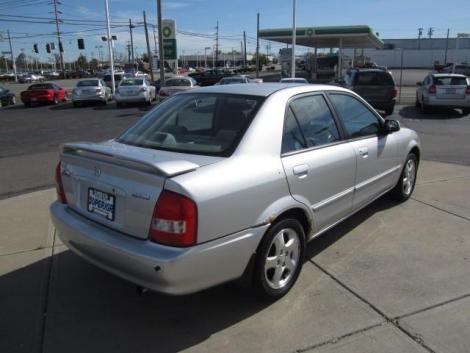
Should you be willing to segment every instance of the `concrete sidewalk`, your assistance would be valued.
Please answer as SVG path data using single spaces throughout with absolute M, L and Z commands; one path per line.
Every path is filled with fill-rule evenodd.
M 203 352 L 310 352 L 406 353 L 410 352 L 462 353 L 470 350 L 470 167 L 423 161 L 420 167 L 418 182 L 413 198 L 406 203 L 398 204 L 382 198 L 308 245 L 308 257 L 298 282 L 291 293 L 274 304 L 260 302 L 247 291 L 228 284 L 186 297 L 169 297 L 151 292 L 139 297 L 134 286 L 87 263 L 66 249 L 56 236 L 48 215 L 48 206 L 55 197 L 52 189 L 0 200 L 0 352 L 171 352 L 180 351 Z

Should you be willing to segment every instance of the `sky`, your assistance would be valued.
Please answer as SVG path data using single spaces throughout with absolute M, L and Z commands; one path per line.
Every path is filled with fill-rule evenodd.
M 298 27 L 349 25 L 369 25 L 382 39 L 391 38 L 417 38 L 418 28 L 423 26 L 425 35 L 429 27 L 434 27 L 433 37 L 445 37 L 449 27 L 451 37 L 462 32 L 470 32 L 470 0 L 447 0 L 443 6 L 436 7 L 430 0 L 356 0 L 352 1 L 340 0 L 296 0 L 297 7 L 296 20 Z M 256 43 L 256 13 L 260 13 L 260 29 L 287 28 L 292 25 L 292 0 L 162 0 L 163 18 L 175 19 L 177 30 L 185 32 L 177 35 L 179 54 L 202 54 L 205 47 L 214 45 L 214 36 L 217 20 L 219 24 L 220 50 L 227 52 L 239 49 L 244 30 L 246 31 L 248 52 L 254 51 Z M 10 29 L 15 54 L 22 52 L 28 55 L 34 55 L 32 51 L 33 44 L 38 43 L 41 61 L 46 59 L 45 43 L 56 41 L 55 32 L 55 24 L 49 21 L 53 16 L 53 7 L 50 0 L 0 0 L 0 32 Z M 105 30 L 100 22 L 105 20 L 104 0 L 60 0 L 60 17 L 65 21 L 61 25 L 66 61 L 73 60 L 81 53 L 89 57 L 98 57 L 98 51 L 106 51 L 106 45 L 101 40 L 101 36 L 105 35 Z M 118 36 L 116 52 L 127 53 L 126 45 L 130 38 L 126 22 L 131 18 L 134 23 L 141 23 L 143 19 L 142 10 L 146 11 L 149 24 L 156 24 L 156 0 L 109 0 L 111 20 L 117 27 L 112 28 L 112 33 Z M 134 45 L 138 56 L 147 50 L 143 26 L 138 26 L 134 31 Z M 77 38 L 84 38 L 86 48 L 83 52 L 77 49 Z M 271 43 L 271 53 L 277 53 L 282 44 Z M 0 41 L 0 51 L 8 51 L 8 42 Z M 152 50 L 154 45 L 152 25 L 150 29 L 150 40 Z M 267 42 L 261 41 L 261 51 L 266 52 Z M 300 53 L 309 49 L 299 48 Z M 40 23 L 28 23 L 32 21 Z

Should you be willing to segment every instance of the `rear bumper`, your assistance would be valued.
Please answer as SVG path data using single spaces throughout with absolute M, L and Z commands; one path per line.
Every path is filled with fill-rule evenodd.
M 72 102 L 81 102 L 98 101 L 102 101 L 102 102 L 106 101 L 106 96 L 105 94 L 87 95 L 80 95 L 72 94 L 71 98 Z
M 39 96 L 35 97 L 21 97 L 22 102 L 25 103 L 36 103 L 53 102 L 54 100 L 54 96 Z
M 425 97 L 424 99 L 424 103 L 429 106 L 438 107 L 460 108 L 470 108 L 470 99 L 466 98 L 467 99 L 438 99 L 435 97 Z
M 145 102 L 149 101 L 149 97 L 146 95 L 137 95 L 125 96 L 118 94 L 116 94 L 114 98 L 115 98 L 115 101 L 120 103 L 123 102 Z
M 202 244 L 186 248 L 178 248 L 165 246 L 148 241 L 131 237 L 102 226 L 79 215 L 61 203 L 55 202 L 50 207 L 51 217 L 61 239 L 67 247 L 88 261 L 116 275 L 141 286 L 163 293 L 178 295 L 192 293 L 231 280 L 241 277 L 265 232 L 269 225 L 249 229 Z

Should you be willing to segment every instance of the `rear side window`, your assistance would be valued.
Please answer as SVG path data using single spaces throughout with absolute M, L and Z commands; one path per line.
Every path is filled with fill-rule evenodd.
M 370 72 L 359 72 L 356 76 L 355 85 L 360 86 L 394 86 L 394 82 L 392 76 L 387 72 L 377 72 L 374 71 Z
M 323 96 L 321 95 L 314 95 L 312 96 L 306 96 L 296 99 L 290 103 L 289 108 L 287 112 L 285 124 L 282 148 L 284 153 L 305 148 L 317 147 L 338 141 L 340 138 L 339 132 L 331 112 Z M 294 120 L 297 124 L 297 128 L 295 125 Z
M 374 135 L 378 133 L 380 128 L 380 124 L 377 116 L 370 111 L 364 104 L 352 96 L 341 94 L 329 94 L 330 97 L 336 110 L 342 121 L 348 135 L 352 138 Z

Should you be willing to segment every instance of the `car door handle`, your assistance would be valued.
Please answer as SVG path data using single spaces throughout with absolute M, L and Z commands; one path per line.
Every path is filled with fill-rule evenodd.
M 293 169 L 293 174 L 297 176 L 298 178 L 302 179 L 306 177 L 307 177 L 309 168 L 308 165 L 304 164 L 296 166 Z
M 367 158 L 368 156 L 368 148 L 366 147 L 360 147 L 358 151 L 359 155 L 363 158 Z

